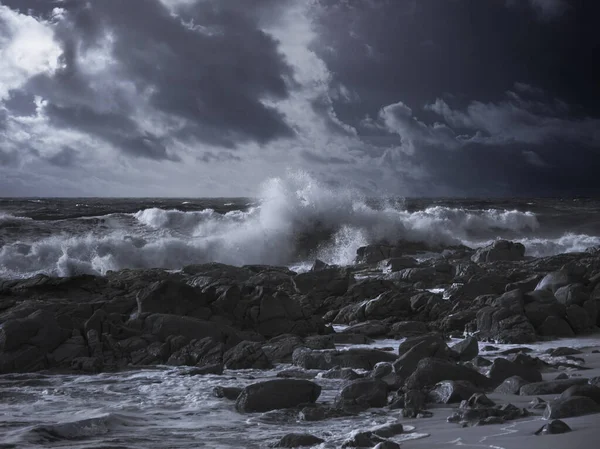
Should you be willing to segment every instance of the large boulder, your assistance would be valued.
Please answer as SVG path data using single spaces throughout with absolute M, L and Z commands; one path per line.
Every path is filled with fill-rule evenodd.
M 334 267 L 332 268 L 327 268 L 317 271 L 302 273 L 295 276 L 292 279 L 294 287 L 299 294 L 312 296 L 316 299 L 324 299 L 330 296 L 342 296 L 348 291 L 352 278 L 350 270 Z
M 490 386 L 490 379 L 476 371 L 457 363 L 435 358 L 426 358 L 419 362 L 415 371 L 409 377 L 406 381 L 406 388 L 411 389 L 421 389 L 427 386 L 432 386 L 444 380 L 467 381 L 478 387 L 485 388 Z
M 589 414 L 600 413 L 600 406 L 593 400 L 587 397 L 577 396 L 573 396 L 565 399 L 558 399 L 554 401 L 549 401 L 543 415 L 544 419 L 561 419 L 580 416 Z
M 291 433 L 293 434 L 288 434 L 281 438 L 279 442 L 272 447 L 285 448 L 310 447 L 318 445 L 324 442 L 324 440 L 315 436 L 309 434 L 305 434 Z
M 270 360 L 264 352 L 261 343 L 248 341 L 243 341 L 223 354 L 223 360 L 225 368 L 233 370 L 246 369 L 268 369 L 272 367 Z
M 464 400 L 468 400 L 474 393 L 482 393 L 483 390 L 466 381 L 442 381 L 435 385 L 433 389 L 429 393 L 428 397 L 431 402 L 441 404 L 459 403 Z
M 351 409 L 355 408 L 364 409 L 372 407 L 384 407 L 387 403 L 387 399 L 388 385 L 380 379 L 358 379 L 347 384 L 341 391 L 335 400 L 336 406 L 343 409 Z
M 499 240 L 483 248 L 478 249 L 471 258 L 472 261 L 476 263 L 486 263 L 498 261 L 516 261 L 524 259 L 525 247 L 521 244 L 503 240 Z
M 390 291 L 382 294 L 375 298 L 368 301 L 364 306 L 364 315 L 366 320 L 379 320 L 392 317 L 406 317 L 411 308 L 410 300 L 406 294 Z
M 312 369 L 327 370 L 337 366 L 347 368 L 372 370 L 378 362 L 392 362 L 396 360 L 396 356 L 388 352 L 375 349 L 351 348 L 353 349 L 339 351 L 335 350 L 310 350 L 303 348 L 297 348 L 292 355 L 292 363 L 305 369 Z
M 567 307 L 573 305 L 582 306 L 590 298 L 590 294 L 584 285 L 579 283 L 564 286 L 559 288 L 554 292 L 554 296 L 556 297 L 557 301 Z
M 532 383 L 522 386 L 519 393 L 520 395 L 537 396 L 549 394 L 560 394 L 569 388 L 574 385 L 581 385 L 587 383 L 587 379 L 583 378 L 569 378 L 569 379 L 546 381 Z
M 261 412 L 295 407 L 307 403 L 314 403 L 320 395 L 321 391 L 321 387 L 315 383 L 307 380 L 287 379 L 276 379 L 252 384 L 244 388 L 236 400 L 236 410 L 242 413 Z
M 574 265 L 569 266 L 565 266 L 559 270 L 548 274 L 540 281 L 536 287 L 536 290 L 548 290 L 555 294 L 560 288 L 571 284 L 575 284 L 581 281 L 586 270 L 580 266 Z
M 476 357 L 479 353 L 479 347 L 478 340 L 474 337 L 470 336 L 465 339 L 452 346 L 451 349 L 458 354 L 460 361 L 467 361 L 471 360 Z
M 537 332 L 542 336 L 549 336 L 561 338 L 565 338 L 574 337 L 575 333 L 569 324 L 564 319 L 554 316 L 548 316 L 541 325 L 537 328 Z
M 507 379 L 514 376 L 518 376 L 529 382 L 539 382 L 542 380 L 542 376 L 539 370 L 533 367 L 523 364 L 513 362 L 503 358 L 496 358 L 491 367 L 488 375 L 497 386 Z
M 600 405 L 600 387 L 594 385 L 586 384 L 582 384 L 578 385 L 573 385 L 562 392 L 559 398 L 562 399 L 566 399 L 575 396 L 582 396 L 587 397 L 593 400 Z
M 514 375 L 505 379 L 494 391 L 501 394 L 507 394 L 518 395 L 522 386 L 526 385 L 532 382 L 529 382 L 521 377 L 516 375 Z

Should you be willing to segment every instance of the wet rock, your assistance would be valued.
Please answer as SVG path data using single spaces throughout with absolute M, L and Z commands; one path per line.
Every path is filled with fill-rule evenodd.
M 294 407 L 306 403 L 314 403 L 320 395 L 321 391 L 321 387 L 315 383 L 307 380 L 285 379 L 276 379 L 249 385 L 243 389 L 236 401 L 236 408 L 240 413 L 263 412 Z
M 541 398 L 535 398 L 530 402 L 529 407 L 529 408 L 536 409 L 545 409 L 547 405 L 547 402 Z
M 503 358 L 496 358 L 493 363 L 488 374 L 490 378 L 497 385 L 501 383 L 506 379 L 513 376 L 518 376 L 529 382 L 538 382 L 542 380 L 542 376 L 539 370 L 535 368 L 512 362 Z
M 481 407 L 488 408 L 496 406 L 495 402 L 488 398 L 485 394 L 481 393 L 474 393 L 466 402 L 465 406 L 472 408 L 479 408 Z
M 291 433 L 293 434 L 288 434 L 281 438 L 281 440 L 276 444 L 272 447 L 287 448 L 305 447 L 314 446 L 323 443 L 325 440 L 309 434 L 303 434 Z
M 477 356 L 471 361 L 475 367 L 486 367 L 491 366 L 493 362 L 483 357 L 479 356 Z
M 310 295 L 317 299 L 324 299 L 330 296 L 341 296 L 345 294 L 350 286 L 351 278 L 351 274 L 349 270 L 342 268 L 333 267 L 317 271 L 298 274 L 292 278 L 293 285 L 297 292 L 304 295 Z
M 478 387 L 484 388 L 490 386 L 490 379 L 471 369 L 459 364 L 452 362 L 434 358 L 426 358 L 419 362 L 416 369 L 406 381 L 406 387 L 410 389 L 421 389 L 427 386 L 432 386 L 443 380 L 468 381 Z
M 364 335 L 360 334 L 337 333 L 332 336 L 335 344 L 346 344 L 355 345 L 370 344 L 374 342 L 374 340 Z
M 364 317 L 368 320 L 380 320 L 392 317 L 404 317 L 410 312 L 410 302 L 406 295 L 404 294 L 393 291 L 387 291 L 375 298 L 368 301 L 364 306 Z
M 519 393 L 521 395 L 529 395 L 536 396 L 550 394 L 560 394 L 569 388 L 574 385 L 580 385 L 588 383 L 586 378 L 571 378 L 564 380 L 558 380 L 539 382 L 532 383 L 522 386 Z
M 585 269 L 582 271 L 576 267 L 565 267 L 559 270 L 549 273 L 540 281 L 535 290 L 548 290 L 554 293 L 560 288 L 570 284 L 574 284 L 581 280 L 583 273 L 585 273 Z
M 225 353 L 223 357 L 224 364 L 227 369 L 235 370 L 244 369 L 268 369 L 272 367 L 271 363 L 262 349 L 262 345 L 260 343 L 256 342 L 243 341 Z
M 546 351 L 546 353 L 552 357 L 563 357 L 565 356 L 581 354 L 583 352 L 577 349 L 566 347 L 559 347 L 557 348 L 553 348 Z
M 379 443 L 385 442 L 384 440 L 371 432 L 372 431 L 365 431 L 363 432 L 357 432 L 352 435 L 352 437 L 347 440 L 342 444 L 342 448 L 354 447 L 359 448 L 370 448 Z
M 499 342 L 516 344 L 527 343 L 535 341 L 537 337 L 534 328 L 524 315 L 524 311 L 517 311 L 514 303 L 511 307 L 496 307 L 488 306 L 484 307 L 478 311 L 476 316 L 477 328 L 482 338 L 488 338 Z M 505 293 L 505 295 L 512 294 L 520 291 L 516 291 Z
M 182 374 L 189 375 L 222 375 L 224 371 L 224 366 L 219 363 L 214 364 L 210 364 L 190 369 Z
M 152 313 L 177 315 L 182 316 L 190 316 L 201 319 L 209 319 L 212 313 L 208 305 L 208 300 L 207 296 L 203 294 L 201 289 L 190 286 L 184 280 L 169 278 L 161 281 L 154 282 L 139 292 L 136 298 L 139 314 Z
M 479 354 L 479 347 L 478 340 L 474 337 L 471 336 L 452 346 L 451 349 L 458 354 L 461 361 L 467 361 L 471 360 Z
M 399 422 L 395 422 L 397 423 L 392 423 L 379 426 L 372 429 L 372 432 L 376 435 L 382 438 L 390 438 L 397 435 L 404 433 L 404 426 Z
M 590 297 L 589 293 L 584 285 L 579 283 L 577 284 L 572 284 L 561 287 L 556 290 L 554 294 L 558 302 L 568 307 L 574 305 L 582 306 Z
M 193 340 L 187 344 L 183 341 L 184 346 L 178 349 L 179 345 L 174 339 L 170 340 L 168 346 L 174 351 L 168 359 L 167 364 L 177 366 L 194 366 L 223 365 L 223 355 L 225 351 L 225 345 L 210 337 L 207 337 L 200 340 Z
M 452 357 L 457 358 L 457 354 L 448 347 L 444 338 L 440 333 L 430 333 L 423 335 L 409 337 L 399 345 L 398 351 L 398 355 L 402 356 L 409 351 L 413 350 L 418 346 L 421 350 L 421 357 L 431 357 L 448 358 Z
M 292 359 L 292 355 L 294 350 L 305 345 L 304 340 L 300 337 L 296 335 L 284 334 L 277 337 L 270 339 L 267 343 L 262 345 L 262 350 L 270 361 L 274 363 L 290 363 Z
M 464 400 L 468 400 L 474 393 L 482 392 L 481 388 L 476 387 L 468 381 L 444 381 L 436 384 L 433 389 L 429 392 L 428 397 L 431 402 L 441 404 L 459 403 Z
M 583 307 L 576 305 L 571 305 L 567 307 L 566 314 L 566 319 L 569 324 L 573 330 L 577 333 L 581 333 L 591 328 L 591 327 L 596 324 L 592 322 L 587 312 Z
M 586 384 L 579 385 L 573 385 L 561 393 L 559 399 L 566 399 L 575 396 L 580 396 L 587 397 L 593 400 L 598 404 L 600 404 L 600 387 L 594 385 Z
M 387 334 L 389 330 L 388 325 L 379 321 L 368 321 L 347 328 L 342 331 L 342 333 L 349 334 L 359 334 L 374 338 L 383 336 Z
M 571 428 L 567 424 L 560 420 L 553 420 L 543 426 L 534 433 L 535 435 L 539 435 L 560 434 L 570 432 Z
M 377 444 L 373 449 L 400 449 L 401 446 L 397 443 L 393 441 L 387 440 L 389 441 L 384 441 Z
M 503 381 L 494 391 L 501 394 L 507 394 L 518 395 L 522 386 L 526 385 L 531 382 L 529 382 L 519 376 L 511 376 Z
M 384 407 L 387 403 L 387 399 L 388 385 L 384 382 L 378 379 L 360 379 L 351 382 L 344 387 L 338 395 L 335 400 L 336 407 L 346 410 L 361 409 L 366 409 L 372 407 Z
M 218 398 L 224 398 L 230 400 L 236 400 L 242 392 L 243 388 L 233 387 L 228 387 L 218 386 L 213 388 L 213 395 Z
M 303 348 L 299 348 L 294 351 L 292 359 L 294 365 L 299 366 L 305 369 L 312 369 L 327 370 L 337 366 L 358 369 L 372 370 L 377 363 L 382 362 L 392 362 L 396 360 L 396 356 L 388 352 L 372 349 L 353 348 L 346 351 L 325 350 L 321 351 L 308 350 Z
M 558 375 L 557 375 L 554 380 L 564 380 L 569 378 L 569 377 L 566 373 L 562 373 Z
M 548 402 L 543 415 L 544 419 L 560 419 L 574 417 L 596 413 L 600 413 L 600 406 L 594 401 L 587 397 L 573 396 L 565 399 L 558 399 L 554 401 Z
M 389 259 L 382 261 L 382 266 L 391 272 L 396 272 L 400 271 L 404 269 L 417 267 L 420 264 L 417 260 L 411 257 L 397 257 Z
M 329 419 L 337 418 L 342 417 L 353 416 L 352 414 L 344 411 L 340 409 L 331 407 L 314 404 L 314 405 L 305 407 L 299 412 L 298 417 L 301 421 L 311 422 L 322 421 Z
M 564 319 L 554 316 L 548 316 L 540 327 L 538 327 L 537 331 L 540 335 L 545 336 L 550 336 L 563 338 L 567 338 L 574 337 L 575 333 L 569 324 Z
M 410 389 L 405 392 L 404 398 L 404 402 L 403 417 L 415 417 L 420 411 L 425 410 L 426 399 L 426 395 L 420 390 Z
M 472 261 L 476 263 L 486 263 L 498 261 L 515 261 L 524 259 L 525 247 L 521 244 L 503 240 L 498 240 L 492 244 L 483 248 L 478 249 L 471 258 Z
M 308 379 L 312 379 L 316 377 L 316 374 L 313 372 L 308 372 L 303 370 L 297 369 L 289 369 L 278 372 L 276 377 L 281 378 L 287 378 Z
M 321 377 L 328 379 L 334 379 L 355 380 L 363 377 L 350 368 L 333 368 L 321 374 Z

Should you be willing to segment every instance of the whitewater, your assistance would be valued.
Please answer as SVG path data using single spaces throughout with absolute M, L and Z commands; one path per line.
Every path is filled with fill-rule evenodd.
M 233 265 L 262 264 L 289 266 L 301 271 L 317 258 L 331 264 L 346 265 L 354 263 L 357 248 L 373 243 L 405 241 L 422 242 L 438 247 L 464 245 L 473 248 L 486 245 L 501 237 L 525 244 L 527 256 L 539 257 L 581 251 L 600 245 L 600 201 L 580 199 L 433 199 L 371 198 L 349 189 L 328 187 L 305 174 L 292 174 L 266 181 L 258 199 L 0 199 L 0 278 L 8 279 L 29 277 L 41 273 L 53 276 L 70 276 L 80 274 L 105 274 L 109 271 L 130 268 L 161 268 L 177 270 L 187 265 L 209 262 L 219 262 Z

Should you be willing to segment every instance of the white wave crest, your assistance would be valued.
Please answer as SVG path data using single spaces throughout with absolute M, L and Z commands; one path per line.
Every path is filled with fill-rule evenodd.
M 353 190 L 327 187 L 304 173 L 269 180 L 264 186 L 259 204 L 247 210 L 220 214 L 210 209 L 186 213 L 178 210 L 146 209 L 134 214 L 132 224 L 106 228 L 105 234 L 70 235 L 62 234 L 28 242 L 6 243 L 0 250 L 0 277 L 30 276 L 40 272 L 61 276 L 83 273 L 105 273 L 109 270 L 158 267 L 178 269 L 186 265 L 213 261 L 237 265 L 261 263 L 266 264 L 290 264 L 302 262 L 303 257 L 318 257 L 329 263 L 352 264 L 359 246 L 384 240 L 392 242 L 400 239 L 438 244 L 463 244 L 479 246 L 504 234 L 511 234 L 515 239 L 523 242 L 531 255 L 546 255 L 580 250 L 600 243 L 596 237 L 568 235 L 553 241 L 534 238 L 539 223 L 534 213 L 511 210 L 471 210 L 438 206 L 412 212 L 391 201 L 375 206 Z

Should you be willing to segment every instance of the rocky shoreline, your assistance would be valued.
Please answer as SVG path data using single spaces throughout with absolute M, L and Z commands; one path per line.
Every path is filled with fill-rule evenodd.
M 300 420 L 317 421 L 355 415 L 372 408 L 387 410 L 400 420 L 385 427 L 356 433 L 343 446 L 395 448 L 394 436 L 403 433 L 402 419 L 429 418 L 440 405 L 459 405 L 446 420 L 464 426 L 500 424 L 539 414 L 550 421 L 540 435 L 568 430 L 557 420 L 600 412 L 600 378 L 588 375 L 578 349 L 566 348 L 542 358 L 531 356 L 526 346 L 485 358 L 478 353 L 486 343 L 528 344 L 549 339 L 582 337 L 598 332 L 600 299 L 600 250 L 535 259 L 524 257 L 525 248 L 516 242 L 500 241 L 476 251 L 465 247 L 438 248 L 407 242 L 366 246 L 358 250 L 355 266 L 329 266 L 319 261 L 306 273 L 296 273 L 285 267 L 257 266 L 232 267 L 215 263 L 189 266 L 176 273 L 159 269 L 113 271 L 102 277 L 83 275 L 63 279 L 40 275 L 30 279 L 0 281 L 0 374 L 35 372 L 91 374 L 158 365 L 187 366 L 186 375 L 220 375 L 242 369 L 278 370 L 277 377 L 242 387 L 216 387 L 214 395 L 231 403 L 239 413 L 261 413 L 282 410 Z M 322 442 L 317 436 L 290 434 L 278 442 L 279 447 L 313 446 Z M 333 402 L 318 401 L 322 390 L 318 379 L 337 379 L 340 388 Z M 533 397 L 553 394 L 551 401 L 517 406 L 502 398 Z M 397 340 L 396 347 L 375 349 L 366 347 L 343 348 L 339 345 L 366 345 L 377 339 Z M 463 339 L 451 344 L 450 337 Z

